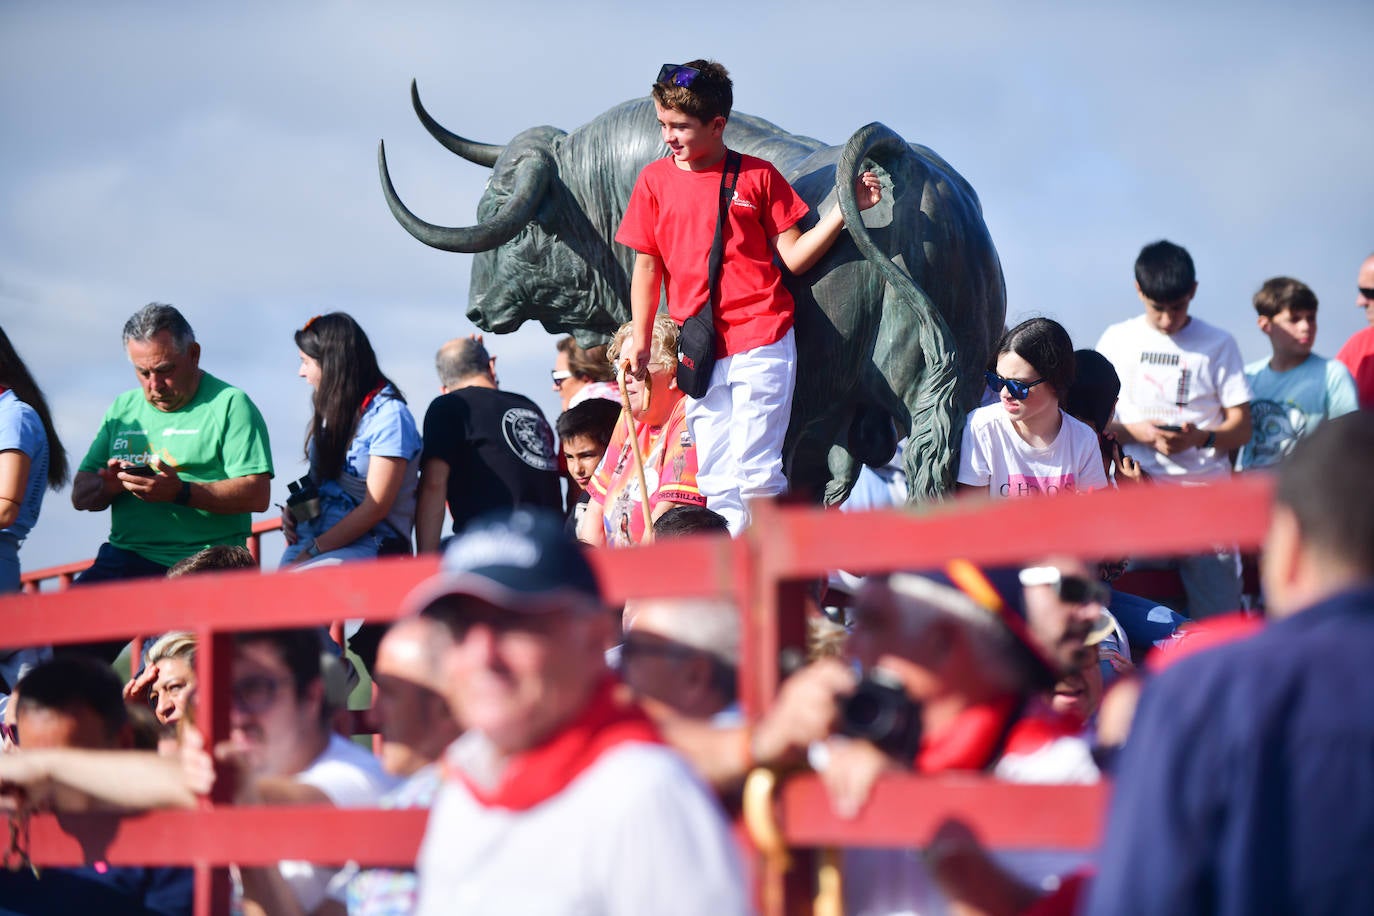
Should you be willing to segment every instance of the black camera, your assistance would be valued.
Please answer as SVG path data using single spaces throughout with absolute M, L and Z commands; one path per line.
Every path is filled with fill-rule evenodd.
M 289 494 L 286 501 L 286 506 L 294 519 L 298 524 L 308 522 L 319 516 L 321 511 L 320 493 L 310 476 L 306 475 L 299 479 L 288 484 Z
M 885 753 L 907 766 L 913 766 L 920 744 L 922 735 L 921 706 L 909 696 L 898 678 L 882 669 L 871 669 L 863 675 L 852 694 L 840 701 L 838 732 L 843 735 L 869 741 Z

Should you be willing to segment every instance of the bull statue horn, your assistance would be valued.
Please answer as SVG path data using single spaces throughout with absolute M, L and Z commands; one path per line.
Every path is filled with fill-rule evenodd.
M 453 153 L 473 163 L 489 168 L 493 167 L 504 146 L 474 142 L 449 131 L 437 122 L 426 110 L 421 103 L 416 80 L 412 79 L 411 90 L 412 102 L 415 112 L 426 129 L 440 144 Z
M 511 178 L 511 193 L 498 213 L 476 226 L 460 228 L 443 227 L 428 223 L 415 216 L 399 199 L 389 175 L 383 142 L 379 142 L 378 163 L 384 192 L 389 208 L 400 224 L 419 241 L 441 250 L 463 253 L 476 253 L 493 249 L 513 239 L 533 217 L 542 199 L 554 166 L 548 154 L 540 150 L 530 148 L 525 154 L 516 156 L 510 166 Z

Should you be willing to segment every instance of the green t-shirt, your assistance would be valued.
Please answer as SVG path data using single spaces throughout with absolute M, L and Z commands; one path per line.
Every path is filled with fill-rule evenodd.
M 146 463 L 153 457 L 174 468 L 180 477 L 196 484 L 273 472 L 268 432 L 260 412 L 245 393 L 204 372 L 193 400 L 173 413 L 160 411 L 147 402 L 140 388 L 121 394 L 106 412 L 99 431 L 78 470 L 96 473 L 112 458 L 134 463 Z M 219 514 L 166 502 L 144 502 L 124 492 L 111 503 L 111 544 L 168 567 L 210 545 L 244 545 L 251 528 L 251 513 Z

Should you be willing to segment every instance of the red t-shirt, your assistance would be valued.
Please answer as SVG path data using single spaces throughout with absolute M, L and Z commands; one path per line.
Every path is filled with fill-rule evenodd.
M 1367 410 L 1374 410 L 1374 326 L 1357 332 L 1343 345 L 1336 358 L 1348 368 L 1355 379 L 1360 407 Z
M 696 451 L 688 429 L 685 413 L 687 398 L 682 397 L 662 426 L 636 425 L 644 463 L 646 483 L 650 492 L 649 505 L 651 515 L 661 502 L 668 502 L 705 506 L 707 501 L 698 488 Z M 588 483 L 588 492 L 591 500 L 603 506 L 603 523 L 607 544 L 618 547 L 638 545 L 644 540 L 644 524 L 639 483 L 622 410 L 613 435 L 597 471 Z
M 728 215 L 715 321 L 717 356 L 731 355 L 776 342 L 792 327 L 795 307 L 775 260 L 771 240 L 797 223 L 810 210 L 776 168 L 766 160 L 744 155 Z M 724 162 L 700 172 L 680 169 L 671 158 L 662 158 L 645 167 L 639 175 L 615 240 L 637 251 L 660 257 L 666 270 L 669 316 L 679 324 L 698 311 L 709 293 L 708 261 L 719 210 L 719 193 Z

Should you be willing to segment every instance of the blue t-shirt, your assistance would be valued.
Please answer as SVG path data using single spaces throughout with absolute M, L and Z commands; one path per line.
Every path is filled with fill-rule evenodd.
M 30 460 L 28 479 L 24 489 L 19 513 L 15 523 L 2 530 L 22 542 L 37 521 L 46 488 L 49 465 L 49 453 L 48 440 L 39 415 L 33 408 L 18 398 L 13 391 L 7 390 L 0 394 L 0 451 L 17 450 L 27 455 Z
M 392 529 L 387 536 L 409 537 L 413 527 L 422 441 L 417 425 L 406 403 L 399 399 L 394 388 L 388 385 L 370 401 L 360 417 L 345 457 L 343 472 L 333 482 L 356 504 L 361 503 L 366 494 L 366 482 L 371 457 L 401 458 L 407 462 L 402 486 L 384 523 Z
M 1311 354 L 1304 362 L 1287 371 L 1277 372 L 1270 368 L 1268 359 L 1254 362 L 1245 367 L 1245 374 L 1253 393 L 1251 404 L 1253 431 L 1251 441 L 1241 448 L 1237 463 L 1237 471 L 1274 466 L 1291 451 L 1297 441 L 1312 433 L 1321 420 L 1352 412 L 1358 408 L 1355 384 L 1349 371 L 1342 363 Z
M 190 868 L 86 867 L 43 869 L 38 880 L 26 868 L 13 873 L 0 868 L 0 916 L 47 916 L 51 914 L 100 914 L 104 916 L 190 916 L 193 908 L 193 872 Z

